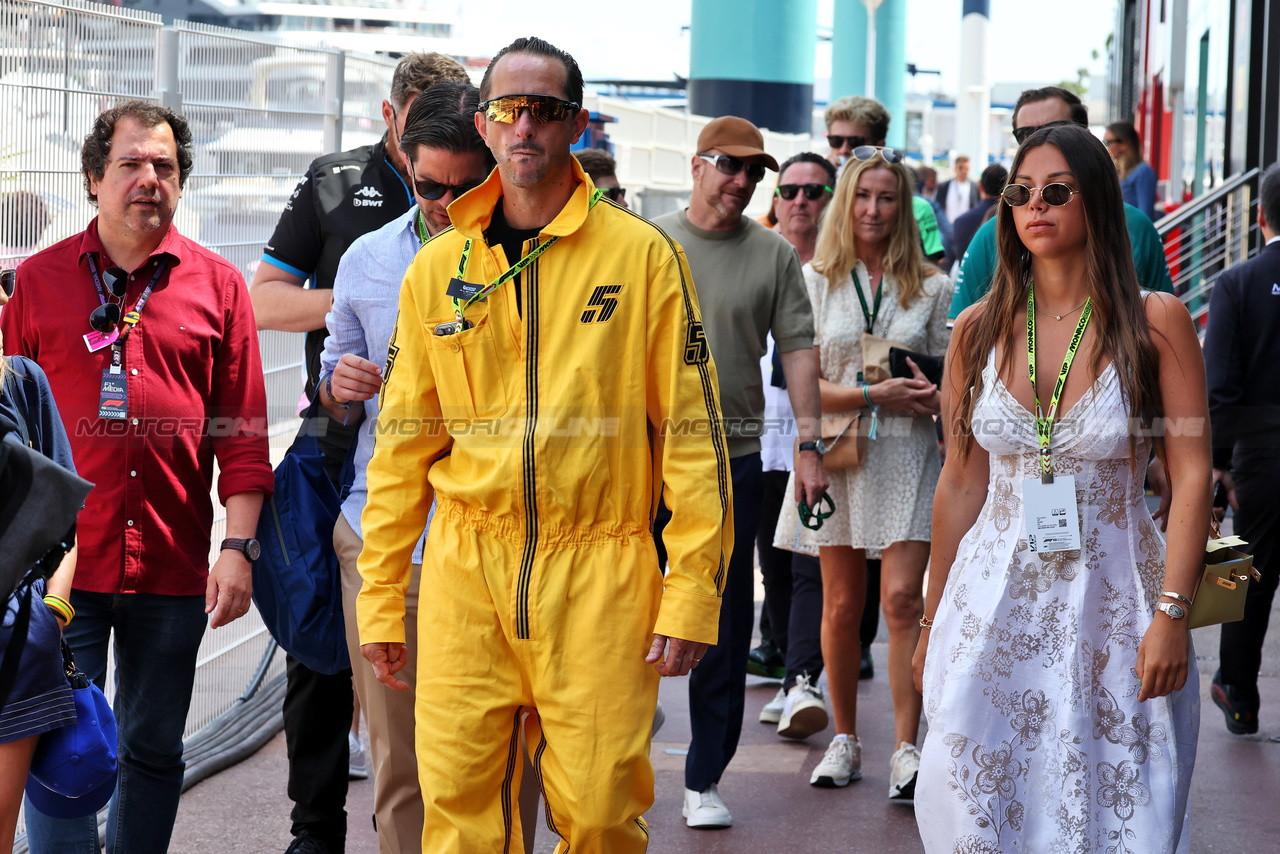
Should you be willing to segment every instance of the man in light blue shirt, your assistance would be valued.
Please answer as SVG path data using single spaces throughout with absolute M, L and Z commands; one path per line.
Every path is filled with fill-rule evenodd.
M 483 181 L 495 163 L 474 125 L 479 91 L 469 85 L 447 82 L 433 85 L 412 102 L 399 143 L 411 166 L 416 206 L 388 224 L 357 239 L 343 255 L 334 281 L 332 306 L 326 317 L 328 333 L 321 359 L 319 394 L 322 405 L 338 422 L 357 423 L 363 411 L 354 457 L 355 477 L 333 534 L 341 571 L 347 639 L 352 661 L 362 661 L 355 619 L 355 600 L 362 584 L 356 563 L 363 544 L 359 521 L 367 498 L 366 469 L 373 454 L 381 379 L 398 312 L 399 294 L 405 273 L 423 242 L 450 225 L 446 207 L 457 197 Z M 377 682 L 371 667 L 354 667 L 355 688 L 368 725 L 375 786 L 376 824 L 381 852 L 419 852 L 423 828 L 423 810 L 414 745 L 414 691 L 393 692 Z M 406 601 L 406 632 L 410 650 L 418 650 L 416 609 L 423 544 L 421 539 L 414 553 L 412 578 Z M 417 663 L 411 660 L 397 675 L 412 687 Z

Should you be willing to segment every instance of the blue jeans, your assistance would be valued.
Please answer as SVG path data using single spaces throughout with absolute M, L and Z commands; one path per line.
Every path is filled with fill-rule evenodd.
M 104 594 L 72 590 L 71 601 L 77 615 L 64 632 L 79 668 L 104 689 L 109 638 L 115 631 L 115 697 L 113 703 L 119 734 L 119 779 L 109 807 L 106 841 L 106 854 L 164 854 L 168 848 L 180 796 L 184 772 L 182 737 L 192 694 L 197 652 L 207 624 L 203 596 L 170 596 L 151 594 Z M 55 820 L 39 813 L 27 801 L 26 820 L 31 854 L 99 854 L 96 817 Z

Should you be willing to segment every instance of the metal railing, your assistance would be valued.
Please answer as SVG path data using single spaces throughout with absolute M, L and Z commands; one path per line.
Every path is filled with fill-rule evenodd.
M 1256 222 L 1256 184 L 1260 169 L 1255 168 L 1230 178 L 1211 191 L 1186 203 L 1154 224 L 1163 241 L 1176 295 L 1187 305 L 1199 331 L 1203 334 L 1208 312 L 1209 296 L 1218 277 L 1224 270 L 1245 260 L 1257 251 L 1259 242 L 1252 239 L 1258 229 Z

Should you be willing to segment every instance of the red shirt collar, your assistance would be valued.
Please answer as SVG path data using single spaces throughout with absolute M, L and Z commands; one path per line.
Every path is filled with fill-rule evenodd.
M 166 257 L 171 268 L 181 264 L 185 239 L 179 233 L 175 225 L 171 222 L 163 239 L 149 257 L 148 261 L 157 260 L 162 256 Z M 101 259 L 110 257 L 102 243 L 98 231 L 98 218 L 96 215 L 82 233 L 77 262 L 83 266 L 86 254 L 94 253 Z M 108 265 L 100 263 L 104 267 Z

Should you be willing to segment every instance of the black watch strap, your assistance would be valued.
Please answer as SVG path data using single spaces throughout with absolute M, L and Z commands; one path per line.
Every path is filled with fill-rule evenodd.
M 230 549 L 237 550 L 244 554 L 247 559 L 251 561 L 256 561 L 260 555 L 261 548 L 258 540 L 253 538 L 246 539 L 232 538 L 227 538 L 222 541 L 220 547 L 220 551 Z
M 818 441 L 807 441 L 805 442 L 800 442 L 797 449 L 802 452 L 805 451 L 813 451 L 822 456 L 823 453 Z

